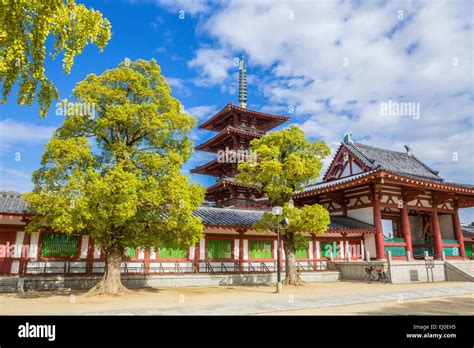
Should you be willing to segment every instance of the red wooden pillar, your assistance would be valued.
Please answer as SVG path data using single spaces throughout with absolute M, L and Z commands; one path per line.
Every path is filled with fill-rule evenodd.
M 244 232 L 239 232 L 239 263 L 240 271 L 244 271 L 245 267 L 244 262 L 244 257 L 243 253 L 244 249 L 243 244 L 243 236 Z
M 455 210 L 453 214 L 453 218 L 454 230 L 456 238 L 459 244 L 460 254 L 463 259 L 466 259 L 466 255 L 464 241 L 462 233 L 462 229 L 461 226 L 457 207 L 455 207 Z
M 413 250 L 412 245 L 411 230 L 409 221 L 408 214 L 407 202 L 403 202 L 403 206 L 401 211 L 402 225 L 402 231 L 405 241 L 406 245 L 405 248 L 407 252 L 410 252 L 412 258 L 413 256 Z
M 375 235 L 376 253 L 376 257 L 381 260 L 385 259 L 384 246 L 384 239 L 383 234 L 381 214 L 380 207 L 380 196 L 378 193 L 374 193 L 373 210 L 374 224 L 376 232 Z
M 441 255 L 443 250 L 441 233 L 438 215 L 437 208 L 436 204 L 433 204 L 433 208 L 431 216 L 432 220 L 433 231 L 434 247 L 434 253 L 436 257 L 441 258 Z

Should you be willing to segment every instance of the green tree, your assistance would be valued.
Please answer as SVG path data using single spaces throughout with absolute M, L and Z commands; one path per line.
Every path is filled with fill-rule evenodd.
M 95 243 L 105 252 L 106 266 L 104 277 L 90 292 L 117 293 L 125 290 L 121 282 L 120 267 L 125 248 L 138 246 L 147 249 L 163 244 L 173 247 L 184 247 L 193 245 L 203 236 L 203 227 L 200 218 L 193 216 L 195 210 L 204 200 L 204 188 L 190 183 L 188 177 L 180 171 L 183 163 L 189 159 L 193 145 L 187 136 L 194 126 L 197 119 L 184 113 L 178 100 L 170 96 L 171 90 L 155 60 L 147 61 L 139 60 L 135 62 L 123 62 L 117 69 L 108 70 L 98 77 L 93 73 L 77 84 L 73 92 L 76 106 L 91 102 L 96 111 L 95 117 L 86 113 L 80 113 L 80 108 L 68 108 L 64 124 L 56 130 L 52 138 L 46 145 L 42 160 L 42 167 L 33 173 L 34 191 L 25 195 L 25 200 L 37 215 L 27 226 L 29 232 L 47 228 L 69 234 L 77 233 L 91 236 Z
M 59 98 L 58 91 L 51 81 L 46 77 L 44 65 L 47 52 L 46 44 L 47 38 L 52 38 L 53 49 L 49 54 L 53 60 L 58 55 L 63 54 L 63 71 L 68 74 L 72 67 L 76 56 L 81 53 L 87 44 L 96 44 L 102 51 L 111 36 L 111 26 L 109 21 L 103 17 L 100 12 L 76 4 L 74 0 L 0 0 L 0 75 L 1 103 L 6 102 L 14 84 L 19 81 L 18 103 L 22 105 L 31 105 L 37 97 L 40 110 L 40 116 L 45 117 L 53 100 Z
M 308 236 L 321 234 L 326 230 L 330 222 L 328 210 L 317 204 L 300 208 L 294 207 L 291 201 L 293 194 L 318 177 L 323 166 L 322 160 L 331 153 L 325 142 L 318 141 L 312 142 L 307 140 L 303 131 L 294 125 L 286 129 L 268 134 L 251 142 L 251 149 L 259 160 L 255 161 L 240 162 L 238 166 L 240 172 L 237 177 L 242 182 L 256 187 L 267 196 L 272 206 L 283 206 L 283 218 L 288 217 L 290 224 L 281 228 L 281 234 L 285 253 L 286 273 L 285 284 L 292 285 L 299 285 L 303 283 L 296 270 L 295 253 L 297 247 L 307 243 Z M 275 218 L 269 213 L 265 213 L 261 221 L 256 226 L 260 228 L 271 228 L 275 223 Z

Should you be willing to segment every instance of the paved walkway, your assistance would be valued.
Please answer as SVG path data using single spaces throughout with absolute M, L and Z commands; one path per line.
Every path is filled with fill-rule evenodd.
M 449 287 L 435 288 L 428 288 L 416 290 L 370 293 L 333 296 L 326 296 L 307 298 L 300 298 L 295 296 L 289 295 L 283 300 L 266 300 L 209 305 L 189 305 L 183 304 L 176 306 L 143 309 L 145 308 L 112 310 L 82 314 L 101 315 L 248 315 L 293 310 L 319 308 L 340 306 L 369 303 L 392 302 L 401 302 L 405 300 L 422 299 L 434 297 L 438 297 L 462 295 L 474 295 L 474 284 L 469 283 L 465 285 Z

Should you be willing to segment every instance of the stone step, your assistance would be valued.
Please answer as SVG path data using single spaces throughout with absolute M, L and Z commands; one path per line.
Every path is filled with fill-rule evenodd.
M 474 278 L 474 261 L 470 260 L 469 261 L 463 260 L 465 261 L 458 261 L 450 262 L 451 264 L 457 268 L 473 278 Z

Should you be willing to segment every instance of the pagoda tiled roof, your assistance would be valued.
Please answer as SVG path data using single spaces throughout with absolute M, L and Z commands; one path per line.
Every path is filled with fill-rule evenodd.
M 196 151 L 197 150 L 212 152 L 216 152 L 208 148 L 213 144 L 221 142 L 224 139 L 231 134 L 238 134 L 248 136 L 252 138 L 259 138 L 264 135 L 255 131 L 228 126 L 222 130 L 215 136 L 203 143 L 195 147 Z
M 191 170 L 190 169 L 190 173 L 195 174 L 201 174 L 206 175 L 217 176 L 212 174 L 212 170 L 219 167 L 229 167 L 233 164 L 232 163 L 224 162 L 219 162 L 217 157 L 211 161 L 206 163 Z
M 214 130 L 216 129 L 212 126 L 220 119 L 233 111 L 242 114 L 252 116 L 271 121 L 265 128 L 265 130 L 269 130 L 289 120 L 291 118 L 286 116 L 280 115 L 271 114 L 257 111 L 245 108 L 229 103 L 217 113 L 199 126 L 200 129 Z
M 255 186 L 249 185 L 244 184 L 240 182 L 234 177 L 226 177 L 221 179 L 216 183 L 208 187 L 207 192 L 211 192 L 221 188 L 221 187 L 232 186 L 236 186 L 250 188 L 255 188 Z

